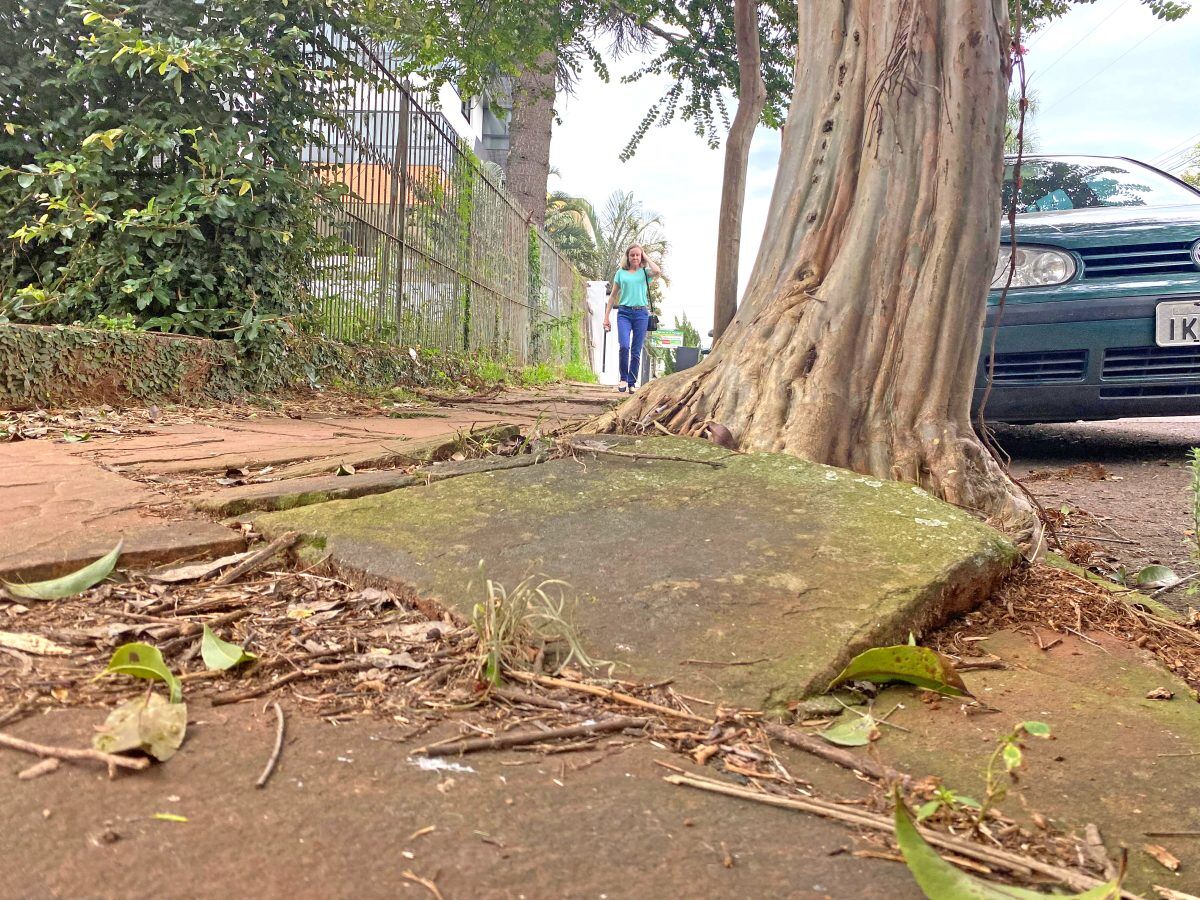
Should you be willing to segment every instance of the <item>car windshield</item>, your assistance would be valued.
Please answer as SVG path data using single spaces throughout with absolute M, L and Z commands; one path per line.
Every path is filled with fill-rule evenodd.
M 1200 203 L 1200 194 L 1150 168 L 1123 160 L 1080 157 L 1057 157 L 1024 159 L 1021 165 L 1020 190 L 1017 202 L 1017 213 L 1034 213 L 1100 207 L 1145 207 Z M 1003 209 L 1008 210 L 1012 201 L 1014 161 L 1006 164 L 1003 191 Z

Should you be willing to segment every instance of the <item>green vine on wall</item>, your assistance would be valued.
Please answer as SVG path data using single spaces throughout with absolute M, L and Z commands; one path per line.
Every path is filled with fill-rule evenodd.
M 472 241 L 475 185 L 475 181 L 478 176 L 478 158 L 465 152 L 458 167 L 457 190 L 455 213 L 457 222 L 457 236 L 458 252 L 465 271 L 473 271 L 472 259 L 473 245 Z M 471 350 L 472 283 L 463 277 L 460 281 L 460 304 L 462 311 L 462 351 L 467 352 Z

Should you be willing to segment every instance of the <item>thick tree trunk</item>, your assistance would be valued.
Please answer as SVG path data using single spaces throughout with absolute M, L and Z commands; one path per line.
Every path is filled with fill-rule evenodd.
M 761 72 L 761 56 L 758 25 L 758 0 L 734 0 L 735 32 L 739 66 L 739 86 L 738 107 L 727 139 L 717 240 L 713 339 L 721 337 L 736 315 L 741 231 L 750 145 L 766 99 L 766 91 Z
M 506 185 L 512 195 L 529 214 L 531 223 L 542 226 L 545 219 L 551 133 L 554 116 L 556 52 L 542 53 L 531 68 L 523 70 L 514 83 L 512 99 L 513 104 L 509 137 L 510 143 L 506 173 Z
M 597 427 L 633 431 L 656 420 L 679 433 L 700 433 L 710 421 L 725 425 L 744 448 L 789 452 L 871 475 L 911 481 L 958 505 L 981 511 L 1009 526 L 1032 525 L 1028 506 L 979 441 L 970 423 L 971 392 L 979 356 L 986 292 L 997 255 L 1004 123 L 1009 54 L 1006 0 L 830 0 L 799 4 L 800 39 L 796 85 L 764 238 L 742 305 L 724 338 L 702 365 L 650 385 Z

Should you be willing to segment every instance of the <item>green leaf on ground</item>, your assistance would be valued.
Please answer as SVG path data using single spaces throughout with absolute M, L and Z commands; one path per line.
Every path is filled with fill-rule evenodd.
M 1020 723 L 1019 728 L 1034 737 L 1047 738 L 1051 737 L 1051 731 L 1050 726 L 1045 723 L 1037 721 L 1028 721 Z
M 181 746 L 186 732 L 187 718 L 187 704 L 167 702 L 158 693 L 149 693 L 120 705 L 108 716 L 100 733 L 94 737 L 93 746 L 104 753 L 118 753 L 140 750 L 161 761 L 167 761 Z
M 1023 754 L 1021 748 L 1014 743 L 1008 743 L 1003 747 L 1002 756 L 1007 771 L 1011 772 L 1021 766 L 1023 759 Z
M 1040 900 L 1049 896 L 1058 897 L 1062 900 L 1119 900 L 1120 894 L 1119 880 L 1099 886 L 1081 894 L 1073 894 L 1067 898 L 1062 895 L 1049 895 L 1013 886 L 990 883 L 961 871 L 945 860 L 923 838 L 914 824 L 911 814 L 897 791 L 894 795 L 896 839 L 910 872 L 925 895 L 932 900 Z
M 1169 567 L 1161 565 L 1150 565 L 1139 571 L 1134 578 L 1135 583 L 1138 587 L 1151 588 L 1167 588 L 1179 583 L 1181 579 Z
M 165 664 L 159 649 L 147 644 L 136 642 L 123 645 L 116 649 L 105 672 L 131 675 L 140 678 L 163 681 L 169 688 L 171 703 L 180 703 L 182 698 L 182 688 L 181 683 Z
M 936 800 L 931 800 L 921 805 L 918 809 L 916 819 L 917 822 L 921 822 L 928 818 L 938 811 L 942 805 L 940 801 Z
M 4 588 L 11 595 L 27 599 L 46 600 L 61 599 L 79 594 L 104 580 L 113 570 L 120 555 L 123 543 L 119 542 L 111 551 L 92 563 L 70 574 L 51 580 L 21 584 L 2 581 Z
M 819 733 L 820 737 L 833 744 L 841 746 L 866 746 L 878 737 L 877 721 L 869 714 L 861 715 L 848 709 L 838 721 Z
M 234 667 L 244 662 L 251 661 L 257 658 L 256 654 L 245 650 L 241 646 L 220 639 L 206 624 L 203 629 L 201 652 L 204 663 L 209 669 L 226 670 Z
M 189 822 L 188 817 L 176 814 L 168 813 L 156 813 L 151 817 L 156 820 L 163 821 L 181 823 L 185 823 Z
M 832 682 L 830 688 L 851 681 L 866 681 L 877 683 L 899 681 L 913 684 L 926 689 L 954 696 L 972 696 L 948 658 L 928 648 L 905 645 L 872 648 L 856 656 Z

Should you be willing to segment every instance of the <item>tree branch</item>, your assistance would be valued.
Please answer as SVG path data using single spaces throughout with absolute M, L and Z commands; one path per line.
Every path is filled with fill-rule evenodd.
M 643 21 L 637 15 L 615 3 L 609 5 L 613 12 L 629 19 L 636 25 L 651 34 L 677 46 L 683 44 L 686 36 L 672 33 L 649 21 Z

